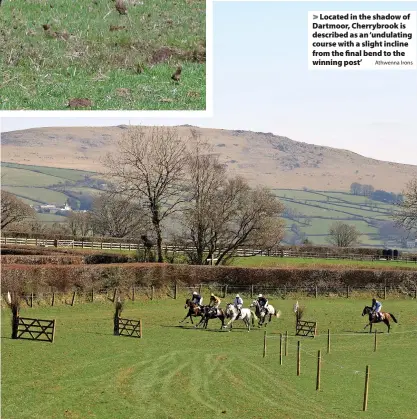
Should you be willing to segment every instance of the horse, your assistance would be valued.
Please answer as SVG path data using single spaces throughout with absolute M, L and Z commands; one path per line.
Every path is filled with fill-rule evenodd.
M 369 315 L 369 323 L 363 328 L 366 329 L 366 327 L 370 326 L 370 334 L 372 331 L 372 324 L 375 323 L 384 322 L 388 328 L 388 334 L 390 331 L 390 322 L 391 318 L 395 323 L 398 323 L 396 318 L 395 317 L 392 313 L 384 312 L 378 312 L 379 316 L 375 313 L 373 311 L 372 307 L 367 306 L 363 309 L 362 316 L 363 316 L 367 314 Z
M 227 328 L 230 324 L 230 329 L 232 329 L 233 322 L 236 320 L 243 320 L 248 330 L 249 333 L 250 330 L 250 326 L 251 322 L 253 327 L 254 325 L 254 318 L 252 313 L 250 309 L 248 308 L 244 308 L 240 309 L 240 314 L 238 317 L 238 310 L 233 304 L 229 303 L 228 303 L 226 307 L 226 317 L 230 319 L 228 323 L 227 324 L 223 326 L 223 328 Z
M 272 316 L 276 316 L 278 319 L 282 313 L 278 310 L 277 312 L 273 306 L 268 304 L 267 308 L 261 307 L 258 301 L 259 300 L 254 300 L 250 306 L 251 307 L 255 307 L 255 312 L 257 317 L 259 318 L 258 327 L 261 327 L 265 322 L 265 328 L 272 319 Z M 266 320 L 266 319 L 269 313 L 269 320 L 267 323 Z
M 200 326 L 200 324 L 203 324 L 203 328 L 207 329 L 208 322 L 210 319 L 214 319 L 217 318 L 221 321 L 221 325 L 220 329 L 224 326 L 224 322 L 226 317 L 226 315 L 223 309 L 211 307 L 209 306 L 204 306 L 203 309 L 203 316 L 199 324 L 195 326 L 196 327 Z
M 184 308 L 187 309 L 188 307 L 188 312 L 184 319 L 179 322 L 179 323 L 183 323 L 189 316 L 190 319 L 192 324 L 194 324 L 192 317 L 199 317 L 199 316 L 203 318 L 203 309 L 199 305 L 195 303 L 190 299 L 186 299 L 185 305 Z

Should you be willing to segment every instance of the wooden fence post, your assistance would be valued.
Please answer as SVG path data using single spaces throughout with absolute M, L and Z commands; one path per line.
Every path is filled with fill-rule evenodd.
M 316 284 L 315 289 L 315 298 L 319 297 L 318 296 L 318 288 Z
M 91 291 L 91 301 L 94 302 L 94 288 L 92 288 Z
M 376 352 L 377 348 L 377 330 L 375 330 L 374 335 L 374 352 Z
M 142 319 L 140 319 L 139 328 L 140 338 L 143 338 L 143 324 Z
M 115 302 L 116 301 L 117 289 L 118 288 L 114 288 L 113 297 L 112 301 Z
M 327 344 L 327 352 L 329 355 L 330 351 L 330 329 L 328 329 Z
M 135 299 L 135 288 L 133 285 L 132 290 L 132 300 L 134 303 Z
M 33 292 L 31 292 L 30 301 L 30 307 L 33 308 L 33 301 L 34 297 Z
M 76 295 L 76 291 L 73 292 L 73 293 L 71 305 L 72 307 L 74 304 Z
M 297 346 L 297 376 L 301 375 L 300 374 L 300 366 L 301 348 L 301 343 L 302 342 L 298 341 Z
M 320 390 L 320 382 L 321 358 L 321 352 L 322 351 L 318 350 L 317 371 L 316 384 L 316 390 Z
M 51 306 L 54 306 L 55 298 L 55 292 L 52 292 L 52 297 Z
M 279 352 L 280 360 L 280 365 L 282 365 L 282 335 L 280 332 L 280 348 Z
M 288 342 L 288 331 L 286 331 L 285 334 L 285 342 L 284 351 L 284 355 L 287 356 Z
M 154 292 L 155 288 L 153 284 L 151 287 L 151 300 L 154 300 Z M 175 288 L 175 300 L 176 298 L 176 293 L 177 295 L 176 290 L 176 285 Z
M 224 289 L 223 298 L 226 298 L 227 294 L 228 285 L 225 285 Z
M 202 293 L 202 284 L 200 284 L 199 287 L 199 295 L 203 294 Z
M 264 331 L 264 336 L 263 351 L 263 357 L 264 359 L 266 355 L 267 341 L 267 331 Z
M 366 366 L 365 385 L 364 394 L 363 407 L 363 411 L 367 411 L 368 401 L 369 380 L 369 378 L 370 372 L 369 365 Z
M 174 292 L 174 299 L 177 299 L 178 290 L 178 286 L 176 281 L 175 283 Z
M 54 342 L 56 327 L 56 319 L 53 319 L 53 323 L 52 336 L 51 343 L 55 343 Z

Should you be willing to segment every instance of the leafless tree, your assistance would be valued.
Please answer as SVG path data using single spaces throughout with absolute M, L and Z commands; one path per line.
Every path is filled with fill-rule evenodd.
M 119 197 L 114 193 L 110 192 L 106 192 L 94 198 L 91 213 L 91 222 L 94 233 L 103 236 L 117 237 L 121 238 L 127 236 L 131 237 L 142 234 L 149 228 L 149 216 L 146 212 L 140 205 L 133 203 L 128 199 L 124 197 Z
M 245 244 L 249 244 L 264 249 L 271 247 L 281 240 L 283 233 L 283 223 L 279 217 L 283 211 L 283 207 L 275 197 L 268 190 L 260 188 L 252 190 L 244 179 L 239 177 L 228 179 L 225 167 L 220 163 L 217 155 L 213 154 L 211 148 L 202 139 L 197 139 L 187 158 L 187 167 L 189 174 L 189 181 L 188 188 L 189 198 L 187 205 L 178 218 L 183 228 L 181 233 L 176 238 L 180 243 L 192 245 L 193 250 L 188 252 L 188 257 L 191 263 L 204 264 L 209 257 L 217 256 L 216 265 L 234 255 L 237 248 Z
M 88 236 L 91 231 L 92 233 L 91 215 L 87 212 L 71 212 L 67 218 L 67 226 L 72 236 L 77 236 L 84 237 Z
M 417 177 L 407 184 L 406 189 L 403 194 L 403 202 L 399 204 L 400 208 L 394 215 L 397 224 L 409 231 L 417 229 Z
M 118 153 L 113 155 L 108 154 L 104 163 L 107 170 L 107 174 L 117 187 L 118 192 L 132 200 L 145 205 L 151 220 L 156 239 L 158 262 L 163 262 L 162 243 L 162 223 L 169 215 L 178 210 L 180 205 L 184 200 L 184 179 L 185 173 L 184 169 L 186 158 L 186 143 L 178 134 L 175 128 L 154 127 L 148 130 L 138 127 L 130 127 L 118 143 Z
M 35 211 L 28 205 L 23 202 L 14 195 L 6 191 L 1 191 L 1 230 L 8 226 L 11 227 L 11 225 L 21 222 L 26 219 L 35 217 Z
M 348 247 L 354 245 L 357 241 L 360 235 L 360 233 L 355 226 L 346 224 L 340 221 L 334 223 L 330 226 L 329 235 L 327 239 L 329 243 L 335 246 L 340 247 Z

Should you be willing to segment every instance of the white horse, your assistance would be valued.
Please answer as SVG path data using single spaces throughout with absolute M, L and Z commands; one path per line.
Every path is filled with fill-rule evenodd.
M 243 320 L 246 325 L 249 333 L 250 330 L 250 325 L 252 321 L 252 327 L 254 324 L 254 319 L 253 314 L 250 309 L 246 308 L 244 308 L 240 309 L 240 316 L 238 310 L 233 304 L 229 303 L 228 303 L 226 307 L 226 317 L 230 319 L 228 323 L 222 327 L 227 328 L 230 324 L 230 329 L 232 329 L 233 322 L 236 320 Z
M 258 327 L 261 327 L 265 322 L 265 328 L 272 319 L 272 316 L 277 316 L 275 317 L 279 318 L 281 314 L 281 311 L 276 311 L 274 307 L 272 305 L 268 304 L 267 308 L 261 307 L 258 301 L 259 300 L 254 300 L 250 306 L 251 307 L 255 307 L 256 316 L 259 318 Z M 270 321 L 266 322 L 266 318 L 269 314 L 269 320 Z

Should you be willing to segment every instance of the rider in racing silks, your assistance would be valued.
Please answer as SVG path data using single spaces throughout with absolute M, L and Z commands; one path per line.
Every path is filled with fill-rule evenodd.
M 192 295 L 192 302 L 199 305 L 200 306 L 202 302 L 202 298 L 198 293 L 194 291 Z
M 377 318 L 380 319 L 381 319 L 381 315 L 380 313 L 382 306 L 382 304 L 374 298 L 372 300 L 372 307 L 373 313 L 376 313 Z
M 268 299 L 264 296 L 261 294 L 259 294 L 257 299 L 259 306 L 259 310 L 262 311 L 262 309 L 265 309 L 267 313 L 268 311 Z
M 217 310 L 218 309 L 221 302 L 220 298 L 215 295 L 212 293 L 210 297 L 209 303 L 209 307 L 213 307 L 212 308 Z
M 239 294 L 237 294 L 233 303 L 234 307 L 238 310 L 238 314 L 236 318 L 240 318 L 239 317 L 241 314 L 241 309 L 243 305 L 243 301 Z

